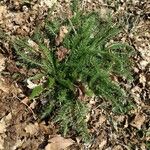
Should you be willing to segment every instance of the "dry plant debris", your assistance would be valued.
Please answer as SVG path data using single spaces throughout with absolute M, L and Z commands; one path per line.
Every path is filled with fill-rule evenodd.
M 93 150 L 121 150 L 125 149 L 129 150 L 136 149 L 146 150 L 150 149 L 150 117 L 149 119 L 150 111 L 150 63 L 150 20 L 149 15 L 150 13 L 149 0 L 137 1 L 119 1 L 87 0 L 82 3 L 82 7 L 87 11 L 94 10 L 102 12 L 104 18 L 107 11 L 111 12 L 113 16 L 126 22 L 126 26 L 124 34 L 119 37 L 122 40 L 130 42 L 135 48 L 138 53 L 135 57 L 134 80 L 131 86 L 131 94 L 135 102 L 136 108 L 128 114 L 122 116 L 118 116 L 111 113 L 109 109 L 105 111 L 105 107 L 110 105 L 102 100 L 98 102 L 96 99 L 91 100 L 88 106 L 92 108 L 88 118 L 90 129 L 94 135 L 93 142 L 88 145 L 81 144 L 78 136 L 73 138 L 77 140 L 65 139 L 57 134 L 57 128 L 52 123 L 48 122 L 47 123 L 43 122 L 39 123 L 34 120 L 33 115 L 25 105 L 21 104 L 21 102 L 25 97 L 18 86 L 16 90 L 16 83 L 10 84 L 6 82 L 10 78 L 12 74 L 9 75 L 9 71 L 5 76 L 9 78 L 0 77 L 0 149 L 4 150 L 19 149 L 37 150 L 44 149 L 48 150 L 51 149 L 57 149 L 68 148 L 72 145 L 74 149 L 85 149 L 85 148 Z M 39 22 L 43 22 L 47 14 L 48 7 L 52 7 L 52 3 L 56 3 L 56 10 L 51 14 L 54 16 L 58 15 L 63 17 L 64 11 L 68 15 L 70 15 L 69 5 L 69 1 L 61 0 L 55 1 L 47 0 L 35 1 L 37 0 L 23 2 L 18 0 L 5 0 L 0 2 L 0 28 L 1 28 L 13 37 L 17 35 L 31 35 L 33 31 Z M 2 74 L 5 69 L 5 63 L 9 58 L 1 54 L 0 57 L 0 73 Z M 60 61 L 69 52 L 65 50 L 59 53 Z M 3 50 L 2 53 L 4 53 L 6 46 L 0 38 L 0 46 Z M 59 37 L 58 42 L 59 46 L 64 35 L 63 32 Z M 22 98 L 19 101 L 17 97 Z M 30 42 L 35 46 L 34 43 Z
M 50 139 L 48 144 L 45 148 L 45 150 L 60 150 L 65 149 L 70 146 L 74 144 L 74 141 L 71 139 L 66 139 L 58 135 Z

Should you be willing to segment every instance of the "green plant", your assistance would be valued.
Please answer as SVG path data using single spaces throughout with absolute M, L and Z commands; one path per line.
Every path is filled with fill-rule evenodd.
M 59 123 L 62 132 L 65 136 L 71 128 L 72 129 L 82 136 L 83 140 L 87 141 L 89 138 L 87 122 L 85 121 L 88 110 L 86 106 L 86 97 L 90 93 L 98 97 L 111 101 L 113 109 L 116 112 L 122 113 L 126 112 L 128 108 L 124 102 L 127 97 L 125 92 L 116 82 L 112 80 L 112 76 L 119 76 L 129 78 L 130 76 L 130 66 L 131 64 L 129 58 L 131 54 L 129 49 L 131 49 L 128 45 L 117 42 L 111 44 L 109 41 L 120 32 L 120 27 L 112 23 L 111 20 L 103 20 L 95 13 L 83 14 L 85 13 L 77 11 L 70 19 L 58 19 L 52 22 L 47 22 L 43 31 L 37 30 L 32 38 L 32 39 L 36 44 L 36 46 L 31 46 L 28 42 L 29 38 L 21 39 L 17 39 L 14 43 L 14 45 L 16 52 L 19 56 L 20 62 L 26 63 L 28 67 L 39 69 L 39 75 L 36 74 L 36 79 L 44 77 L 45 81 L 34 88 L 30 96 L 31 99 L 42 99 L 44 98 L 48 101 L 42 106 L 42 112 L 41 119 L 50 116 L 54 121 Z M 64 35 L 60 35 L 60 27 L 65 27 L 67 31 Z M 49 39 L 49 44 L 45 43 L 45 39 Z

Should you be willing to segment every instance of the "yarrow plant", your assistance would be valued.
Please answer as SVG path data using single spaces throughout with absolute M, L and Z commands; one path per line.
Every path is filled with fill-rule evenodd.
M 30 99 L 37 100 L 46 99 L 40 107 L 42 113 L 40 118 L 50 117 L 54 122 L 59 123 L 60 129 L 65 136 L 70 130 L 74 131 L 82 137 L 83 141 L 88 141 L 89 137 L 88 128 L 86 118 L 88 111 L 86 98 L 94 95 L 110 101 L 114 112 L 123 113 L 128 109 L 125 103 L 127 96 L 126 92 L 111 78 L 114 76 L 124 77 L 128 79 L 131 76 L 130 71 L 131 62 L 130 61 L 131 49 L 128 45 L 118 42 L 110 43 L 109 41 L 120 32 L 120 27 L 114 24 L 109 20 L 104 20 L 96 13 L 84 13 L 81 11 L 77 11 L 71 18 L 62 19 L 58 18 L 51 22 L 47 22 L 43 30 L 42 31 L 38 30 L 31 38 L 23 38 L 17 39 L 14 43 L 14 47 L 19 57 L 19 62 L 26 64 L 29 67 L 39 69 L 39 73 L 32 77 L 32 79 L 40 79 L 44 77 L 44 82 L 35 87 L 30 95 Z

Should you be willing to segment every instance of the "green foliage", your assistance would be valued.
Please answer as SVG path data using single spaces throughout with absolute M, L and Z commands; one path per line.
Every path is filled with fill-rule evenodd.
M 40 86 L 36 86 L 32 91 L 31 96 L 30 94 L 30 99 L 36 98 L 35 97 L 40 95 L 44 90 L 42 85 L 38 85 Z
M 131 54 L 131 49 L 128 45 L 120 43 L 110 43 L 109 41 L 120 32 L 119 26 L 114 25 L 110 20 L 104 21 L 95 13 L 85 14 L 81 12 L 77 12 L 72 18 L 63 20 L 59 19 L 55 22 L 55 21 L 47 23 L 43 32 L 38 29 L 32 39 L 38 44 L 38 50 L 29 45 L 27 41 L 29 39 L 19 39 L 14 42 L 14 46 L 19 57 L 23 63 L 25 62 L 28 66 L 40 69 L 40 73 L 47 79 L 44 83 L 32 90 L 31 99 L 43 97 L 48 100 L 43 107 L 42 105 L 42 118 L 49 116 L 57 123 L 59 123 L 61 130 L 65 136 L 71 129 L 80 135 L 86 142 L 89 138 L 87 122 L 85 121 L 88 110 L 84 101 L 80 99 L 76 89 L 80 89 L 84 95 L 93 93 L 96 96 L 103 97 L 103 99 L 108 100 L 112 103 L 112 107 L 115 112 L 124 113 L 128 110 L 128 106 L 126 106 L 126 101 L 127 97 L 124 90 L 120 88 L 120 86 L 112 80 L 111 76 L 120 76 L 129 79 L 131 78 L 130 69 L 131 64 L 129 58 Z M 55 39 L 58 34 L 59 36 L 59 27 L 64 26 L 68 27 L 68 32 L 60 45 L 69 50 L 69 54 L 61 61 L 59 61 L 56 54 L 57 48 L 55 45 Z M 49 39 L 50 44 L 48 46 L 44 43 L 44 39 Z M 79 85 L 79 83 L 85 88 L 85 92 L 81 90 Z

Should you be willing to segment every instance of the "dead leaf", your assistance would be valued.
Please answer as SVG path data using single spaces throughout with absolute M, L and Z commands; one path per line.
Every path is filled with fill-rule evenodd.
M 8 123 L 12 118 L 12 114 L 10 113 L 2 119 L 6 120 L 5 121 L 7 125 Z
M 132 126 L 138 128 L 136 129 L 141 129 L 141 127 L 145 121 L 146 118 L 144 114 L 137 114 L 134 119 L 131 123 Z
M 13 150 L 19 149 L 19 147 L 21 147 L 25 141 L 26 140 L 22 140 L 18 139 L 17 140 L 13 146 L 12 149 Z
M 146 149 L 146 144 L 144 143 L 142 143 L 140 148 L 142 149 L 140 150 L 146 150 L 147 148 Z
M 30 28 L 26 26 L 21 26 L 23 27 L 18 27 L 16 30 L 16 34 L 18 34 L 24 36 L 28 35 L 28 34 L 30 30 Z
M 57 37 L 56 35 L 55 42 L 56 46 L 58 46 L 62 43 L 65 36 L 68 32 L 68 30 L 66 26 L 61 26 L 63 27 L 60 27 L 59 35 Z
M 9 60 L 8 62 L 7 60 L 6 69 L 11 73 L 16 73 L 20 72 L 20 68 L 19 70 L 18 67 L 17 67 L 15 62 L 11 60 Z
M 10 112 L 9 114 L 3 117 L 0 121 L 0 150 L 4 150 L 5 149 L 4 146 L 4 142 L 7 136 L 5 132 L 6 132 L 6 128 L 11 124 L 9 124 L 11 119 L 12 119 L 12 115 Z
M 5 68 L 5 58 L 1 53 L 0 55 L 0 72 L 4 70 Z
M 5 132 L 6 132 L 6 124 L 3 120 L 1 123 L 0 121 L 0 134 L 1 134 Z
M 102 150 L 107 143 L 107 140 L 103 140 L 99 145 L 99 149 Z
M 13 23 L 14 21 L 16 25 L 22 25 L 24 21 L 24 15 L 21 13 L 16 13 L 13 19 Z
M 4 150 L 4 139 L 1 135 L 0 138 L 0 150 Z
M 69 50 L 68 49 L 63 47 L 64 46 L 59 46 L 61 47 L 57 48 L 56 54 L 58 58 L 59 61 L 62 61 L 66 56 L 69 52 Z
M 27 106 L 27 107 L 31 112 L 33 115 L 34 119 L 38 119 L 37 118 L 33 110 L 33 106 L 34 108 L 36 103 L 34 100 L 34 102 L 30 104 L 30 107 L 28 104 L 30 101 L 31 100 L 27 97 L 26 97 L 20 102 L 23 104 L 26 106 Z
M 12 118 L 12 116 L 10 112 L 8 115 L 3 117 L 0 121 L 0 134 L 4 133 L 5 132 L 9 122 Z
M 30 133 L 28 134 L 33 135 L 37 133 L 39 129 L 38 124 L 39 123 L 33 123 L 35 124 L 29 123 L 31 124 L 28 124 L 25 128 L 26 133 Z
M 56 0 L 41 0 L 41 6 L 44 6 L 44 3 L 48 8 L 52 8 L 52 6 L 58 1 Z
M 97 126 L 101 126 L 106 120 L 106 116 L 105 115 L 101 115 L 99 118 L 98 124 L 100 124 Z
M 45 134 L 51 133 L 50 125 L 48 126 L 46 125 L 44 121 L 42 121 L 39 125 L 39 130 L 43 133 L 47 133 Z
M 107 16 L 109 9 L 105 7 L 106 8 L 102 7 L 100 10 L 101 17 L 104 19 L 107 19 Z
M 144 70 L 146 66 L 147 66 L 149 62 L 145 60 L 141 60 L 143 61 L 140 61 L 140 65 L 142 70 Z M 143 49 L 142 48 L 142 50 L 143 50 Z
M 141 82 L 145 87 L 146 81 L 146 76 L 145 78 L 144 74 L 140 74 L 139 78 L 140 77 L 139 82 L 140 80 L 140 84 Z
M 66 139 L 60 136 L 55 136 L 57 137 L 54 137 L 48 141 L 50 142 L 45 148 L 45 150 L 62 150 L 74 144 L 74 141 L 73 140 L 69 138 L 70 139 Z
M 114 146 L 112 150 L 123 150 L 122 146 L 118 145 Z
M 84 100 L 85 96 L 85 88 L 83 84 L 81 82 L 77 82 L 77 87 L 76 85 L 77 89 L 76 93 L 79 100 Z
M 7 12 L 7 7 L 5 6 L 0 6 L 0 24 L 4 23 L 3 22 L 3 17 Z
M 6 93 L 9 93 L 10 91 L 10 86 L 8 86 L 5 82 L 5 80 L 1 78 L 0 81 L 0 90 L 1 90 Z

